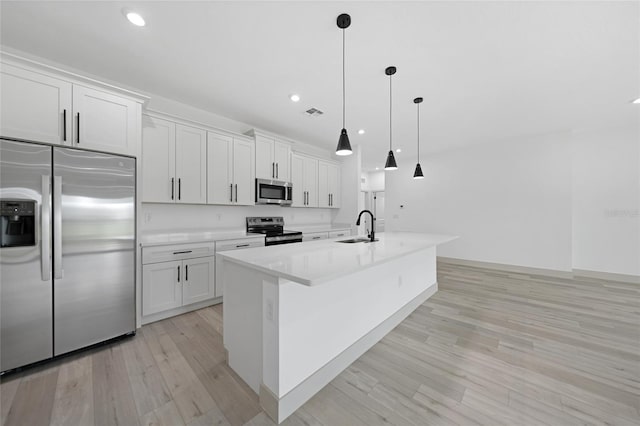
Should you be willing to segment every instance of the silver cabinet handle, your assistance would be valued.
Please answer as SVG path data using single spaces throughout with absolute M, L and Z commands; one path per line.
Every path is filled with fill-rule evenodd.
M 180 283 L 180 266 L 178 266 L 177 269 L 178 274 L 177 277 L 177 282 Z
M 188 281 L 188 265 L 189 264 L 185 265 L 185 281 Z
M 50 260 L 51 232 L 50 226 L 51 221 L 50 204 L 50 184 L 51 176 L 45 174 L 42 178 L 42 193 L 41 216 L 41 273 L 43 281 L 49 281 L 51 277 L 50 273 L 51 267 Z
M 175 182 L 175 178 L 172 177 L 171 180 L 171 200 L 174 200 Z
M 275 164 L 276 163 L 272 162 L 272 178 L 276 177 L 275 176 Z
M 321 238 L 320 236 L 315 236 L 317 237 L 312 237 L 312 240 L 317 240 Z
M 181 200 L 181 178 L 178 178 L 178 200 Z
M 279 163 L 276 163 L 276 178 L 279 178 Z
M 65 109 L 63 109 L 63 141 L 67 142 L 67 127 L 66 122 L 67 110 Z
M 239 248 L 244 247 L 248 247 L 251 245 L 249 244 L 239 244 L 234 247 Z
M 77 144 L 80 144 L 80 114 L 78 111 L 77 116 Z
M 235 202 L 239 201 L 238 200 L 238 187 L 236 183 L 235 185 Z
M 230 184 L 230 202 L 233 202 L 233 184 Z
M 53 250 L 54 254 L 54 278 L 59 279 L 63 278 L 62 251 L 62 222 L 61 209 L 62 187 L 62 176 L 54 176 L 53 189 L 53 237 L 54 246 Z

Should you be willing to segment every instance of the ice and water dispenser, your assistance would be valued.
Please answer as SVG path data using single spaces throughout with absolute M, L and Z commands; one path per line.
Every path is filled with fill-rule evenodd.
M 36 202 L 32 200 L 10 200 L 4 199 L 0 201 L 0 247 L 4 248 L 7 247 L 32 246 L 36 244 L 35 225 L 35 216 Z

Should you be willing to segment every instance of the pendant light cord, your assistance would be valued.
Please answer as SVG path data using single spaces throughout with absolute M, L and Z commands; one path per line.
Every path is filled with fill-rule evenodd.
M 392 75 L 389 76 L 390 80 L 390 151 L 392 151 Z
M 417 106 L 417 131 L 418 145 L 417 150 L 418 164 L 420 161 L 420 107 L 420 103 L 418 103 Z
M 343 29 L 343 36 L 342 69 L 342 86 L 343 102 L 343 128 L 345 128 L 345 101 L 346 97 L 345 82 L 345 29 Z

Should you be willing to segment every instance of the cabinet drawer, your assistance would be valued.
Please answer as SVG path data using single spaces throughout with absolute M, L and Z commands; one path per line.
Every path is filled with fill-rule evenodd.
M 142 252 L 142 263 L 147 264 L 161 262 L 180 260 L 190 258 L 210 256 L 214 256 L 214 242 L 205 242 L 201 243 L 195 243 L 168 245 L 148 247 L 143 247 Z
M 259 247 L 264 246 L 265 242 L 264 237 L 258 237 L 256 238 L 252 238 L 232 240 L 225 240 L 216 242 L 216 252 L 228 250 L 234 250 L 255 247 Z
M 328 237 L 328 232 L 317 232 L 313 233 L 304 233 L 303 236 L 303 242 L 327 239 L 329 236 Z
M 345 230 L 333 231 L 329 232 L 329 238 L 334 238 L 350 236 L 351 234 L 351 230 L 347 229 Z

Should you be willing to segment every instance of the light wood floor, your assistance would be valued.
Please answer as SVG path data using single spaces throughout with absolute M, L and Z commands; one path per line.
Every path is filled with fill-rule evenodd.
M 287 420 L 288 425 L 595 425 L 640 425 L 640 288 L 635 285 L 591 279 L 564 279 L 439 264 L 440 291 Z M 224 363 L 221 306 L 215 306 L 146 326 L 132 338 L 5 377 L 0 385 L 3 425 L 243 425 L 274 425 L 259 408 L 257 398 Z

